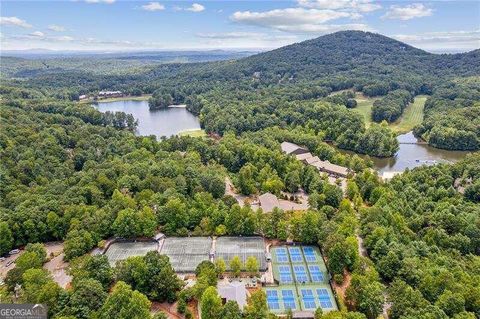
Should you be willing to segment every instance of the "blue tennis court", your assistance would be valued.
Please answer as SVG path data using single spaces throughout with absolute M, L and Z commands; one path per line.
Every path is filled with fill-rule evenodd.
M 317 265 L 308 265 L 309 270 L 312 283 L 313 282 L 323 282 L 324 280 L 323 272 L 321 271 L 319 266 Z
M 277 259 L 277 262 L 282 263 L 288 262 L 287 249 L 285 248 L 276 248 L 275 251 Z
M 306 261 L 309 262 L 315 262 L 317 260 L 313 247 L 303 247 L 303 249 Z
M 290 266 L 284 265 L 279 265 L 278 267 L 280 278 L 280 282 L 283 283 L 292 283 L 293 281 L 293 279 L 291 271 Z
M 266 291 L 267 297 L 267 303 L 269 308 L 273 310 L 277 310 L 280 309 L 280 306 L 278 298 L 278 294 L 276 290 L 268 290 Z
M 295 300 L 294 295 L 292 290 L 282 290 L 282 297 L 284 304 L 284 308 L 286 309 L 290 309 L 295 310 L 296 308 Z
M 300 283 L 308 282 L 308 277 L 307 275 L 305 266 L 301 265 L 294 265 L 293 268 L 295 276 L 297 282 L 302 282 Z
M 330 296 L 327 290 L 328 289 L 323 288 L 319 289 L 316 289 L 321 308 L 326 309 L 333 308 L 333 304 L 332 304 Z
M 302 262 L 303 260 L 301 250 L 299 247 L 289 247 L 289 251 L 291 260 L 293 262 Z
M 313 293 L 314 292 L 310 289 L 302 289 L 301 291 L 303 302 L 305 309 L 316 309 L 316 305 L 315 300 Z

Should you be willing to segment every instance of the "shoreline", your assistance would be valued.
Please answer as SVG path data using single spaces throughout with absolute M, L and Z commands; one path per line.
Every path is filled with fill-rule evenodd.
M 121 101 L 144 101 L 148 100 L 151 96 L 150 94 L 144 94 L 146 95 L 138 96 L 128 96 L 111 98 L 99 99 L 98 100 L 88 99 L 78 101 L 78 103 L 83 104 L 90 103 L 88 104 L 105 103 L 109 103 Z

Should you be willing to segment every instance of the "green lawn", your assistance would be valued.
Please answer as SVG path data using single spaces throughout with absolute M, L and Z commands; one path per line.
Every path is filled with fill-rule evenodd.
M 401 133 L 405 133 L 411 131 L 416 125 L 420 124 L 423 120 L 423 111 L 425 102 L 428 96 L 424 95 L 420 95 L 415 97 L 413 104 L 408 105 L 400 119 L 393 123 L 389 125 L 395 132 Z M 373 102 L 377 99 L 364 96 L 360 93 L 356 93 L 357 108 L 351 109 L 362 115 L 365 121 L 366 127 L 370 126 L 372 122 L 371 116 L 373 104 Z
M 205 131 L 202 129 L 199 129 L 195 130 L 189 130 L 183 131 L 178 134 L 180 136 L 200 137 L 205 137 L 206 135 Z
M 408 105 L 400 119 L 394 123 L 390 125 L 392 129 L 399 133 L 405 133 L 411 131 L 415 126 L 419 124 L 423 121 L 424 109 L 424 105 L 426 100 L 428 96 L 424 95 L 420 95 L 415 97 L 413 104 Z
M 107 103 L 110 102 L 124 101 L 128 100 L 129 101 L 133 100 L 134 101 L 138 101 L 147 100 L 152 96 L 148 94 L 144 94 L 146 95 L 138 96 L 129 96 L 112 98 L 100 99 L 95 102 Z M 82 100 L 77 103 L 84 104 L 91 104 L 96 101 L 91 99 L 86 99 L 88 100 Z
M 360 93 L 357 93 L 356 96 L 355 100 L 357 101 L 357 107 L 353 109 L 355 111 L 362 115 L 365 121 L 367 127 L 372 123 L 371 114 L 372 112 L 373 102 L 377 99 L 373 98 L 367 97 Z

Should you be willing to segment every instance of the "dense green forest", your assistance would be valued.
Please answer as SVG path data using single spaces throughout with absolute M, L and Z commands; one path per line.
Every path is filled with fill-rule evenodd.
M 238 60 L 203 63 L 149 65 L 123 72 L 104 73 L 68 68 L 36 69 L 2 80 L 0 110 L 0 255 L 16 247 L 26 248 L 0 288 L 1 300 L 48 304 L 51 318 L 162 319 L 164 314 L 150 315 L 151 302 L 178 301 L 179 311 L 192 318 L 186 304 L 195 299 L 204 313 L 215 319 L 228 318 L 264 319 L 276 317 L 268 313 L 264 292 L 253 293 L 242 312 L 234 302 L 223 305 L 215 289 L 221 266 L 204 261 L 197 269 L 197 284 L 184 290 L 166 257 L 153 252 L 141 257 L 132 257 L 111 268 L 106 257 L 87 254 L 113 236 L 129 238 L 150 237 L 160 231 L 170 236 L 231 235 L 262 235 L 268 238 L 319 245 L 336 285 L 348 284 L 344 296 L 338 300 L 340 310 L 315 317 L 326 319 L 375 319 L 383 310 L 386 296 L 391 318 L 446 318 L 467 319 L 480 317 L 480 154 L 474 154 L 457 163 L 416 168 L 382 183 L 367 157 L 341 154 L 336 147 L 359 153 L 383 157 L 393 155 L 399 147 L 395 135 L 385 122 L 366 127 L 361 117 L 348 109 L 356 107 L 351 93 L 330 94 L 345 89 L 359 91 L 368 96 L 380 96 L 374 112 L 379 120 L 394 121 L 416 94 L 428 94 L 423 122 L 414 133 L 439 148 L 476 150 L 480 147 L 479 132 L 480 105 L 478 51 L 455 55 L 434 55 L 379 35 L 360 32 L 341 32 Z M 101 113 L 91 106 L 76 102 L 80 94 L 94 94 L 103 88 L 152 94 L 152 108 L 183 102 L 197 115 L 211 138 L 135 136 L 136 119 L 124 113 Z M 276 208 L 268 215 L 247 205 L 241 208 L 234 197 L 224 195 L 227 175 L 241 194 L 294 192 L 301 188 L 309 194 L 309 210 L 288 213 Z M 280 143 L 285 141 L 301 144 L 322 159 L 351 168 L 345 193 L 316 170 L 281 152 Z M 63 290 L 42 266 L 48 257 L 40 242 L 63 240 L 65 259 L 70 262 L 71 287 Z M 359 238 L 363 238 L 367 255 L 359 254 Z M 22 287 L 14 298 L 17 283 Z
M 376 34 L 357 31 L 343 31 L 236 60 L 185 64 L 174 63 L 148 66 L 123 71 L 98 73 L 86 68 L 67 69 L 60 67 L 26 69 L 26 74 L 18 73 L 7 82 L 12 86 L 34 88 L 46 95 L 62 99 L 76 100 L 80 94 L 94 93 L 100 90 L 120 90 L 127 93 L 140 92 L 147 94 L 155 93 L 150 102 L 153 108 L 162 107 L 170 103 L 187 104 L 190 110 L 201 115 L 201 121 L 208 131 L 222 134 L 227 130 L 241 132 L 260 129 L 273 125 L 306 125 L 300 114 L 289 115 L 290 110 L 305 101 L 314 101 L 327 96 L 330 92 L 347 89 L 363 92 L 366 96 L 380 96 L 373 113 L 374 121 L 396 121 L 413 96 L 421 94 L 432 95 L 432 102 L 443 96 L 447 81 L 460 87 L 464 77 L 474 77 L 480 74 L 480 51 L 449 55 L 436 55 L 412 47 L 404 43 Z M 479 148 L 478 130 L 463 127 L 474 127 L 465 122 L 466 114 L 476 113 L 471 108 L 474 101 L 478 101 L 478 94 L 455 97 L 447 93 L 447 99 L 442 98 L 441 102 L 427 103 L 427 111 L 435 104 L 442 103 L 441 108 L 452 112 L 461 106 L 462 110 L 454 112 L 456 120 L 449 123 L 448 127 L 438 126 L 433 130 L 433 139 L 429 136 L 433 125 L 428 120 L 436 111 L 428 112 L 424 122 L 415 132 L 427 140 L 433 146 L 442 148 L 475 150 Z M 332 140 L 340 147 L 375 156 L 392 156 L 396 149 L 395 142 L 390 139 L 388 129 L 362 136 L 364 128 L 354 127 L 347 138 L 325 134 L 325 140 Z M 355 116 L 339 110 L 334 117 L 334 121 L 341 122 L 356 121 Z M 366 145 L 360 145 L 359 140 L 366 140 L 365 144 L 376 143 L 383 151 L 373 151 Z M 473 80 L 468 82 L 470 88 L 478 93 L 479 83 Z M 230 121 L 233 111 L 240 122 Z M 212 126 L 211 119 L 223 123 Z M 242 105 L 232 110 L 231 105 Z M 339 101 L 331 101 L 335 106 Z M 323 124 L 313 124 L 318 128 Z M 376 135 L 373 140 L 368 135 Z
M 462 79 L 458 79 L 442 84 L 427 101 L 425 105 L 425 119 L 421 125 L 416 128 L 414 132 L 426 140 L 432 145 L 439 148 L 449 149 L 470 150 L 477 150 L 480 146 L 480 79 L 478 76 Z

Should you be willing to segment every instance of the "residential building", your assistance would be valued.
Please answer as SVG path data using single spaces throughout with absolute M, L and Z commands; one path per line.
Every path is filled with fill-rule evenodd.
M 284 153 L 289 154 L 295 155 L 307 153 L 309 152 L 308 149 L 305 148 L 293 143 L 287 142 L 282 142 L 281 145 L 281 149 Z

